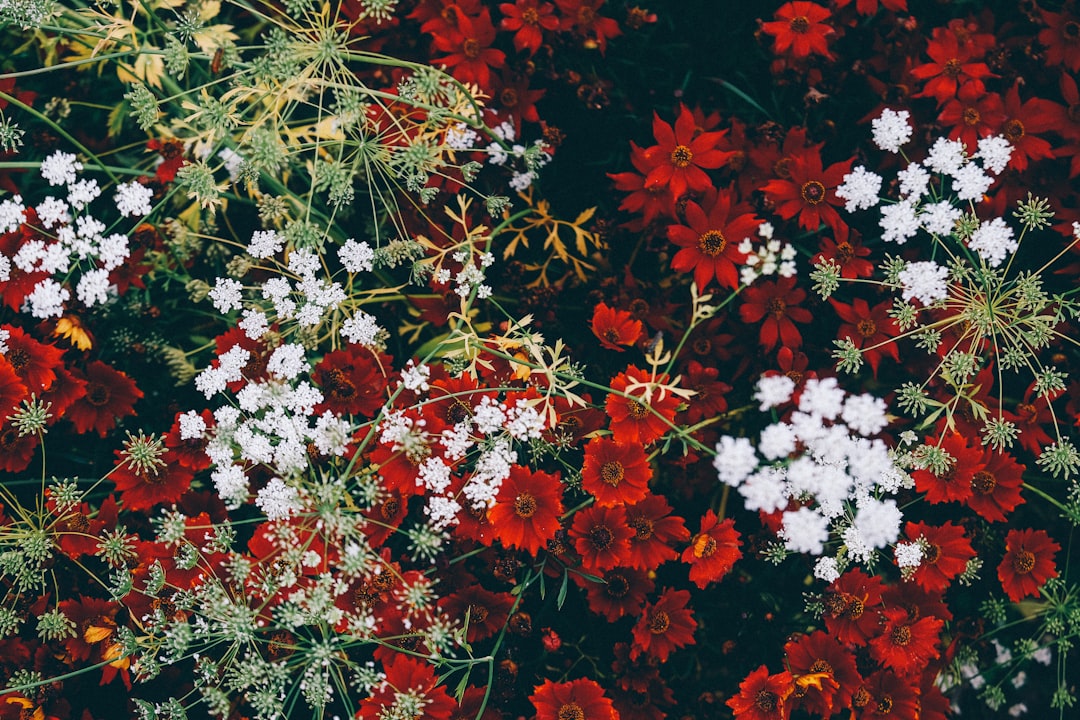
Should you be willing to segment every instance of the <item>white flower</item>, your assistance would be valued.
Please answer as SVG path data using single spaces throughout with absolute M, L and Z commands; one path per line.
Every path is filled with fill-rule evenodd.
M 774 467 L 764 467 L 750 475 L 738 488 L 738 492 L 743 496 L 745 509 L 752 511 L 773 512 L 785 508 L 789 502 L 789 497 L 782 470 Z
M 262 259 L 271 257 L 282 251 L 284 244 L 284 238 L 274 230 L 254 231 L 248 247 L 248 253 L 255 258 Z
M 367 242 L 358 242 L 349 238 L 338 251 L 338 256 L 347 272 L 354 273 L 365 271 L 369 272 L 373 270 L 374 251 Z
M 761 433 L 759 438 L 758 449 L 767 460 L 774 460 L 786 457 L 796 449 L 796 438 L 794 429 L 788 423 L 774 423 L 765 428 Z
M 68 202 L 75 210 L 81 210 L 100 195 L 101 191 L 96 180 L 90 179 L 84 179 L 68 186 Z
M 782 527 L 778 534 L 785 542 L 785 546 L 788 550 L 816 555 L 822 554 L 824 547 L 824 543 L 828 538 L 828 520 L 824 517 L 809 507 L 801 507 L 797 510 L 784 512 L 782 516 Z
M 297 513 L 302 509 L 297 490 L 287 485 L 281 478 L 275 477 L 263 488 L 258 492 L 255 503 L 266 515 L 268 519 L 272 521 L 286 519 Z
M 1015 239 L 1013 229 L 1006 224 L 1002 218 L 996 217 L 991 220 L 982 222 L 979 228 L 973 232 L 967 245 L 992 267 L 998 267 L 1007 256 L 1017 250 L 1019 242 Z
M 869 499 L 860 505 L 852 527 L 857 530 L 861 541 L 869 548 L 878 549 L 883 548 L 896 541 L 899 536 L 902 514 L 897 505 L 895 500 L 889 499 L 883 501 Z
M 789 401 L 795 388 L 795 382 L 789 377 L 785 375 L 773 375 L 771 376 L 762 376 L 757 383 L 754 398 L 760 402 L 759 410 L 764 411 L 776 407 Z
M 898 173 L 897 178 L 900 183 L 900 195 L 910 200 L 916 200 L 926 193 L 929 185 L 930 175 L 919 163 L 910 163 L 908 167 Z
M 72 183 L 76 182 L 78 172 L 83 169 L 82 163 L 78 162 L 75 155 L 57 151 L 41 162 L 40 170 L 42 177 L 53 186 Z
M 737 488 L 757 467 L 760 461 L 750 440 L 744 437 L 737 438 L 725 435 L 721 437 L 715 448 L 716 454 L 713 460 L 713 466 L 717 470 L 719 481 Z
M 51 279 L 45 279 L 38 283 L 33 290 L 24 300 L 23 311 L 29 311 L 34 318 L 44 319 L 61 316 L 63 312 L 63 304 L 70 299 L 70 291 Z
M 306 360 L 306 351 L 303 345 L 291 343 L 278 346 L 272 354 L 267 364 L 267 371 L 280 377 L 289 380 L 297 378 L 308 366 Z
M 243 285 L 238 281 L 231 278 L 218 278 L 216 285 L 208 294 L 214 305 L 221 313 L 227 313 L 242 307 L 242 293 Z
M 953 175 L 954 179 L 953 188 L 956 192 L 959 200 L 979 201 L 993 183 L 993 178 L 985 173 L 978 165 L 970 163 L 957 170 Z
M 898 275 L 898 279 L 902 286 L 902 296 L 905 301 L 918 300 L 925 306 L 947 297 L 947 288 L 948 268 L 931 261 L 910 262 Z
M 810 413 L 828 420 L 833 420 L 840 414 L 843 404 L 845 393 L 839 386 L 836 377 L 827 378 L 811 378 L 807 380 L 799 401 L 799 409 L 805 413 Z
M 907 543 L 898 543 L 894 548 L 895 559 L 899 568 L 916 568 L 921 564 L 923 557 L 923 553 L 922 548 L 918 542 L 909 542 Z
M 104 304 L 107 300 L 111 285 L 108 278 L 109 272 L 103 269 L 94 269 L 83 274 L 78 283 L 76 293 L 78 300 L 88 307 L 100 304 Z
M 18 195 L 0 201 L 0 232 L 5 233 L 13 232 L 18 229 L 25 220 L 25 208 L 22 203 L 22 198 Z
M 239 508 L 247 499 L 249 495 L 248 480 L 241 467 L 236 465 L 230 465 L 223 467 L 218 467 L 211 473 L 211 479 L 219 495 L 224 502 L 227 509 L 233 510 Z
M 901 145 L 905 144 L 912 136 L 913 129 L 909 122 L 910 114 L 905 110 L 896 111 L 887 108 L 882 111 L 880 116 L 872 121 L 873 141 L 880 149 L 894 153 L 898 152 Z
M 966 160 L 963 143 L 943 137 L 939 137 L 931 148 L 924 163 L 931 170 L 939 174 L 954 175 L 965 164 Z
M 882 182 L 881 176 L 869 171 L 865 167 L 860 165 L 850 173 L 845 174 L 842 184 L 837 187 L 835 192 L 837 196 L 847 201 L 845 207 L 848 212 L 853 212 L 858 209 L 867 209 L 874 206 L 878 203 Z
M 114 199 L 116 206 L 123 217 L 130 217 L 135 216 L 144 217 L 152 211 L 151 201 L 153 197 L 153 192 L 150 188 L 133 181 L 118 186 Z
M 253 340 L 257 340 L 263 336 L 269 329 L 269 325 L 268 320 L 265 314 L 252 308 L 248 308 L 243 311 L 242 318 L 237 326 L 244 331 L 246 336 Z
M 831 583 L 839 578 L 840 574 L 837 562 L 835 558 L 825 556 L 818 559 L 814 568 L 814 576 L 824 582 Z
M 939 236 L 947 236 L 952 233 L 956 223 L 963 215 L 962 211 L 946 201 L 923 205 L 918 217 L 924 229 L 931 234 Z
M 197 439 L 201 439 L 207 428 L 205 420 L 197 413 L 193 409 L 178 416 L 179 436 L 181 440 Z
M 919 224 L 913 200 L 903 200 L 897 203 L 882 206 L 879 224 L 883 230 L 882 239 L 888 242 L 895 242 L 899 244 L 903 244 L 918 232 Z
M 293 251 L 289 256 L 288 265 L 288 269 L 293 273 L 304 278 L 309 278 L 314 276 L 318 271 L 320 267 L 320 258 L 314 251 L 305 248 Z
M 1013 147 L 1009 141 L 1002 136 L 989 136 L 978 140 L 978 152 L 973 156 L 982 159 L 984 167 L 995 174 L 1000 174 L 1008 164 L 1012 155 Z
M 357 310 L 352 317 L 345 320 L 341 327 L 341 335 L 351 343 L 367 346 L 371 346 L 375 344 L 380 328 L 375 317 L 361 310 Z
M 888 423 L 886 403 L 882 399 L 869 394 L 851 395 L 845 401 L 841 417 L 847 426 L 864 436 L 874 435 L 882 430 Z
M 429 388 L 428 380 L 430 377 L 430 368 L 426 365 L 415 365 L 410 358 L 406 368 L 402 371 L 401 380 L 406 389 L 414 391 L 427 391 Z
M 44 228 L 51 228 L 59 224 L 66 224 L 72 221 L 67 203 L 57 198 L 49 196 L 36 207 L 36 210 L 39 220 Z

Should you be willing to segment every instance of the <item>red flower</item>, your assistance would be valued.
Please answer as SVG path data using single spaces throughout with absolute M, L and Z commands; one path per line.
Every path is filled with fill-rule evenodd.
M 893 340 L 900 330 L 889 313 L 892 306 L 889 301 L 883 301 L 871 309 L 866 301 L 861 298 L 855 298 L 850 306 L 835 300 L 830 301 L 843 323 L 837 331 L 837 338 L 850 338 L 856 347 L 863 350 L 862 354 L 872 369 L 875 378 L 881 358 L 886 355 L 899 363 L 899 351 L 897 345 Z
M 604 572 L 602 582 L 596 582 L 583 579 L 578 582 L 586 585 L 587 599 L 590 610 L 605 617 L 611 623 L 624 616 L 641 614 L 647 595 L 654 590 L 654 582 L 645 571 L 624 567 L 615 567 Z M 575 574 L 571 577 L 578 579 L 581 575 Z
M 924 616 L 917 619 L 911 617 L 905 609 L 893 607 L 882 609 L 885 622 L 881 633 L 869 641 L 871 656 L 884 667 L 888 667 L 899 675 L 908 676 L 922 671 L 931 661 L 939 656 L 938 644 L 944 622 L 940 618 L 932 616 Z
M 1061 548 L 1044 530 L 1023 529 L 1023 530 L 1010 530 L 1006 538 L 1006 552 L 997 569 L 998 577 L 1008 597 L 1015 603 L 1028 596 L 1037 596 L 1039 589 L 1048 579 L 1058 577 L 1054 560 L 1056 554 Z
M 969 45 L 961 46 L 955 32 L 941 28 L 936 28 L 926 51 L 932 61 L 913 68 L 910 73 L 916 79 L 929 81 L 915 97 L 934 97 L 940 105 L 954 97 L 960 84 L 964 82 L 973 82 L 977 87 L 982 85 L 982 79 L 993 76 L 988 66 L 981 62 L 969 62 L 973 48 Z
M 869 277 L 873 274 L 874 264 L 864 258 L 870 256 L 870 249 L 851 239 L 838 242 L 827 236 L 823 236 L 819 245 L 820 252 L 813 260 L 814 265 L 832 259 L 840 268 L 840 276 L 847 279 Z
M 390 371 L 390 357 L 385 355 L 377 355 L 362 347 L 351 345 L 346 348 L 327 353 L 312 371 L 312 379 L 322 390 L 324 401 L 315 406 L 315 412 L 319 415 L 328 410 L 338 415 L 361 415 L 365 417 L 374 417 L 386 402 L 387 375 Z
M 1073 72 L 1080 70 L 1080 23 L 1069 11 L 1057 13 L 1039 9 L 1042 18 L 1047 27 L 1040 31 L 1038 35 L 1038 41 L 1047 47 L 1045 58 L 1045 62 L 1048 66 L 1059 65 L 1064 65 Z
M 629 550 L 629 543 L 634 531 L 627 524 L 625 509 L 621 506 L 605 507 L 594 505 L 575 513 L 570 533 L 574 540 L 574 547 L 581 556 L 584 567 L 590 570 L 606 570 L 626 563 Z
M 678 200 L 688 189 L 698 193 L 704 192 L 713 185 L 703 169 L 715 169 L 725 165 L 733 153 L 718 148 L 727 131 L 699 132 L 692 112 L 684 105 L 680 105 L 680 112 L 673 127 L 654 114 L 653 131 L 658 144 L 644 150 L 644 157 L 651 165 L 645 181 L 645 189 L 667 186 L 673 200 Z
M 1011 455 L 987 448 L 982 456 L 983 467 L 974 473 L 971 480 L 972 493 L 967 499 L 968 506 L 989 522 L 1006 521 L 1008 513 L 1024 502 L 1020 489 L 1023 482 L 1022 475 L 1025 469 Z
M 856 0 L 856 12 L 860 15 L 867 16 L 874 15 L 878 12 L 879 6 L 878 0 Z M 907 0 L 881 0 L 880 5 L 893 12 L 907 12 Z M 843 8 L 849 6 L 853 0 L 834 0 L 836 8 Z
M 882 669 L 869 676 L 866 681 L 854 694 L 852 704 L 855 718 L 859 720 L 920 720 L 919 687 L 911 679 L 901 677 L 889 669 Z
M 551 474 L 539 471 L 531 472 L 525 467 L 513 465 L 509 477 L 504 480 L 494 504 L 487 512 L 493 534 L 507 547 L 515 547 L 534 555 L 550 540 L 554 539 L 560 526 L 559 517 L 563 511 L 561 496 L 562 487 L 558 474 Z
M 448 720 L 456 707 L 456 703 L 443 686 L 439 685 L 433 668 L 429 664 L 400 652 L 393 652 L 383 661 L 385 681 L 376 688 L 369 697 L 361 701 L 357 715 L 362 720 L 376 720 L 387 716 L 401 706 L 399 696 L 409 696 L 416 698 L 422 708 L 422 716 L 427 720 Z
M 1004 100 L 1004 113 L 1006 118 L 1001 127 L 1001 134 L 1014 146 L 1008 167 L 1022 172 L 1026 169 L 1030 160 L 1049 159 L 1053 157 L 1053 149 L 1047 140 L 1032 134 L 1053 131 L 1060 132 L 1066 112 L 1062 106 L 1044 98 L 1033 97 L 1022 103 L 1019 96 L 1019 80 L 1006 93 Z
M 642 616 L 632 630 L 634 642 L 629 656 L 633 661 L 644 653 L 664 663 L 674 650 L 695 643 L 693 634 L 697 627 L 692 611 L 686 606 L 690 599 L 690 592 L 686 590 L 675 590 L 668 587 L 654 604 L 647 605 Z
M 952 126 L 949 137 L 953 140 L 960 140 L 971 151 L 976 148 L 979 139 L 996 133 L 1005 119 L 1005 115 L 1002 98 L 996 93 L 987 93 L 982 83 L 968 82 L 961 86 L 956 98 L 950 99 L 944 106 L 938 118 L 939 122 L 946 126 Z
M 603 6 L 606 0 L 555 0 L 563 16 L 561 25 L 564 30 L 574 30 L 576 34 L 587 38 L 586 46 L 598 47 L 602 54 L 606 51 L 607 40 L 620 35 L 621 31 L 617 22 L 613 19 L 599 14 L 598 9 Z
M 720 521 L 713 510 L 709 509 L 702 519 L 699 533 L 693 537 L 690 546 L 683 551 L 681 560 L 691 565 L 689 579 L 702 589 L 725 576 L 742 556 L 739 546 L 740 535 L 734 528 L 734 521 L 730 518 Z
M 497 34 L 490 17 L 490 11 L 484 7 L 478 15 L 470 17 L 459 6 L 451 6 L 456 16 L 456 29 L 450 30 L 445 34 L 437 34 L 432 38 L 435 49 L 449 54 L 442 57 L 431 59 L 432 64 L 445 64 L 454 77 L 464 83 L 474 83 L 485 89 L 490 89 L 491 69 L 504 67 L 506 55 L 500 50 L 491 47 Z
M 972 480 L 976 472 L 983 469 L 981 447 L 972 447 L 961 433 L 950 432 L 941 439 L 939 446 L 955 460 L 943 474 L 936 475 L 928 470 L 915 470 L 912 474 L 918 492 L 926 492 L 926 499 L 931 503 L 940 503 L 953 501 L 964 502 L 972 495 Z
M 831 584 L 823 599 L 824 617 L 828 631 L 842 643 L 862 646 L 878 630 L 878 616 L 876 611 L 882 602 L 882 591 L 883 583 L 880 577 L 867 575 L 857 568 L 846 572 Z
M 606 398 L 605 408 L 611 420 L 610 427 L 616 441 L 647 445 L 663 436 L 670 428 L 680 403 L 679 398 L 661 388 L 636 388 L 628 390 L 632 383 L 649 383 L 666 384 L 669 377 L 664 373 L 653 379 L 648 371 L 641 370 L 634 366 L 628 366 L 625 372 L 620 373 L 611 381 L 610 386 L 613 391 Z
M 556 30 L 559 25 L 559 19 L 554 13 L 554 4 L 537 0 L 516 0 L 515 4 L 503 3 L 498 6 L 505 17 L 500 21 L 500 29 L 515 32 L 513 39 L 514 46 L 519 51 L 526 50 L 531 57 L 539 48 L 543 39 L 543 30 Z
M 664 184 L 647 185 L 647 177 L 655 166 L 646 156 L 646 151 L 630 141 L 631 151 L 630 158 L 636 172 L 609 173 L 608 177 L 613 181 L 617 190 L 630 193 L 620 204 L 619 209 L 631 213 L 642 213 L 641 221 L 634 220 L 626 224 L 629 229 L 636 230 L 648 225 L 659 217 L 673 217 L 673 199 Z
M 180 500 L 190 487 L 194 472 L 178 462 L 174 453 L 170 451 L 165 452 L 158 462 L 140 463 L 133 461 L 130 455 L 118 449 L 115 453 L 121 460 L 109 476 L 119 493 L 124 507 L 129 510 L 149 510 L 160 503 L 174 503 Z
M 546 679 L 542 685 L 536 686 L 528 699 L 536 709 L 535 720 L 619 720 L 619 716 L 610 699 L 604 696 L 604 690 L 594 681 L 585 677 L 570 681 L 557 683 Z
M 672 508 L 662 496 L 648 495 L 644 500 L 626 508 L 627 523 L 634 531 L 634 535 L 631 539 L 628 564 L 632 567 L 648 571 L 655 571 L 662 563 L 676 559 L 678 555 L 673 546 L 688 541 L 690 534 L 681 517 L 671 515 Z
M 49 389 L 40 395 L 41 400 L 52 405 L 53 417 L 48 421 L 50 425 L 56 423 L 64 417 L 69 407 L 77 400 L 85 396 L 86 392 L 86 382 L 76 376 L 66 366 L 62 365 L 56 368 L 56 377 Z
M 922 523 L 908 522 L 905 527 L 905 536 L 912 541 L 919 541 L 923 548 L 923 556 L 920 564 L 911 576 L 911 580 L 925 590 L 932 592 L 941 592 L 947 589 L 952 580 L 966 570 L 968 561 L 975 556 L 975 552 L 965 534 L 963 528 L 946 521 L 942 526 L 935 526 Z
M 833 28 L 822 22 L 831 17 L 831 11 L 815 3 L 799 0 L 794 0 L 781 6 L 775 13 L 775 21 L 763 23 L 761 28 L 765 33 L 774 37 L 774 52 L 778 54 L 789 54 L 795 58 L 800 59 L 816 54 L 831 58 L 827 38 L 835 32 Z
M 509 118 L 515 128 L 521 128 L 524 122 L 541 122 L 535 103 L 545 95 L 545 90 L 530 89 L 529 84 L 530 76 L 526 74 L 511 74 L 504 71 L 496 80 L 494 97 L 498 102 L 501 116 Z
M 761 281 L 743 291 L 744 302 L 740 309 L 740 316 L 744 322 L 755 323 L 764 320 L 759 332 L 759 342 L 767 350 L 772 350 L 779 340 L 785 348 L 796 349 L 802 345 L 802 337 L 794 322 L 807 323 L 813 319 L 809 310 L 798 306 L 806 297 L 806 291 L 795 287 L 796 278 L 792 277 L 782 277 L 775 281 Z
M 86 382 L 86 394 L 74 403 L 65 417 L 72 422 L 77 432 L 83 433 L 94 429 L 102 438 L 114 427 L 118 419 L 134 413 L 134 402 L 143 397 L 143 393 L 127 375 L 99 361 L 93 361 L 86 366 L 85 374 L 75 370 L 76 377 Z
M 652 475 L 652 470 L 641 444 L 621 443 L 607 437 L 597 437 L 589 441 L 585 448 L 582 470 L 582 487 L 596 498 L 597 505 L 607 507 L 624 504 L 632 504 L 644 499 L 648 493 L 648 482 Z
M 20 435 L 18 431 L 8 423 L 2 423 L 0 427 L 0 471 L 16 473 L 25 470 L 33 458 L 39 443 L 39 435 L 34 433 Z
M 863 680 L 857 669 L 854 655 L 831 635 L 823 631 L 817 631 L 789 641 L 784 648 L 787 658 L 787 665 L 796 680 L 793 693 L 789 700 L 793 708 L 797 707 L 822 717 L 829 717 L 839 710 L 849 706 L 853 692 L 862 684 Z
M 750 673 L 739 686 L 739 694 L 728 699 L 726 703 L 732 710 L 735 717 L 741 720 L 786 720 L 790 715 L 791 709 L 787 702 L 794 689 L 794 680 L 790 672 L 786 671 L 773 675 L 769 674 L 767 666 L 761 665 L 758 669 Z
M 691 360 L 687 365 L 681 385 L 696 393 L 688 398 L 688 407 L 682 412 L 687 424 L 692 425 L 708 418 L 714 418 L 727 410 L 728 405 L 725 395 L 733 389 L 730 385 L 718 380 L 719 368 L 706 366 L 695 360 Z
M 843 221 L 834 206 L 841 206 L 845 203 L 836 196 L 835 188 L 843 182 L 844 175 L 850 172 L 853 159 L 835 163 L 824 169 L 820 154 L 815 151 L 792 157 L 787 167 L 790 177 L 771 180 L 760 188 L 775 207 L 775 212 L 786 221 L 798 215 L 798 224 L 803 230 L 816 231 L 823 222 L 832 229 L 838 241 L 846 241 L 849 234 L 849 227 Z
M 0 354 L 0 419 L 8 417 L 14 409 L 28 394 L 27 388 L 8 360 Z
M 449 618 L 459 621 L 464 627 L 468 615 L 468 629 L 465 641 L 472 643 L 491 637 L 500 631 L 507 622 L 515 598 L 507 593 L 495 593 L 487 590 L 479 585 L 473 585 L 448 596 L 440 601 L 439 607 Z
M 621 352 L 626 348 L 621 346 L 633 346 L 639 339 L 643 330 L 643 325 L 641 321 L 634 318 L 629 311 L 615 309 L 608 306 L 601 301 L 594 309 L 591 325 L 592 332 L 600 340 L 603 347 Z
M 4 325 L 0 329 L 7 330 L 8 336 L 3 342 L 8 346 L 3 356 L 26 387 L 27 391 L 39 395 L 44 391 L 49 390 L 56 378 L 57 373 L 63 364 L 63 351 L 54 345 L 41 343 L 16 326 Z
M 762 220 L 754 215 L 750 206 L 743 204 L 733 205 L 733 195 L 726 191 L 719 191 L 707 214 L 696 202 L 687 203 L 685 214 L 687 225 L 670 225 L 667 230 L 668 239 L 681 248 L 672 259 L 672 269 L 681 273 L 693 271 L 696 284 L 702 292 L 714 277 L 720 286 L 734 290 L 740 285 L 736 263 L 744 263 L 747 257 L 738 248 L 743 239 L 755 237 Z

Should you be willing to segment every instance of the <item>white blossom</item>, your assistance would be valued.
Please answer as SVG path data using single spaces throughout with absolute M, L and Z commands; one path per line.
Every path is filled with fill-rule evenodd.
M 835 191 L 837 196 L 847 201 L 845 207 L 848 212 L 853 212 L 860 209 L 867 209 L 874 206 L 878 203 L 882 182 L 882 177 L 860 165 L 855 168 L 852 172 L 845 174 L 842 184 L 837 187 Z
M 266 515 L 268 519 L 272 521 L 286 519 L 297 513 L 302 509 L 297 490 L 287 485 L 280 477 L 274 477 L 257 494 L 255 503 Z
M 880 116 L 872 121 L 873 141 L 880 149 L 894 153 L 898 152 L 901 146 L 911 139 L 913 129 L 909 122 L 910 114 L 906 109 L 897 111 L 887 108 L 882 111 Z
M 114 201 L 122 217 L 130 217 L 135 216 L 144 217 L 152 211 L 151 201 L 153 197 L 153 189 L 134 181 L 118 185 L 114 198 Z

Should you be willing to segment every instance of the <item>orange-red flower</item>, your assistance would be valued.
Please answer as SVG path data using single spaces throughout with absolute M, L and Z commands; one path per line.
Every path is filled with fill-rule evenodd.
M 950 432 L 941 439 L 940 446 L 954 461 L 946 471 L 940 474 L 935 474 L 928 470 L 917 470 L 912 473 L 918 492 L 926 492 L 926 499 L 931 503 L 940 503 L 953 501 L 964 502 L 972 495 L 972 480 L 975 473 L 983 469 L 981 446 L 972 447 L 961 433 Z
M 759 332 L 759 342 L 767 350 L 771 350 L 780 341 L 784 347 L 794 350 L 802 346 L 802 336 L 794 323 L 808 323 L 814 318 L 809 310 L 798 306 L 806 297 L 806 292 L 800 288 L 795 287 L 795 277 L 781 277 L 775 281 L 761 281 L 745 289 L 743 293 L 744 302 L 740 307 L 740 316 L 745 323 L 763 322 Z
M 905 535 L 911 541 L 919 540 L 923 547 L 923 556 L 920 564 L 910 579 L 926 591 L 939 592 L 946 590 L 953 579 L 965 571 L 968 561 L 976 555 L 962 527 L 946 522 L 942 525 L 936 526 L 923 523 L 908 522 L 905 527 Z
M 881 605 L 883 582 L 879 576 L 870 576 L 856 568 L 846 572 L 833 582 L 823 598 L 824 616 L 827 629 L 842 643 L 862 646 L 878 629 L 878 618 L 877 609 Z
M 771 180 L 761 188 L 779 216 L 786 220 L 798 216 L 798 226 L 807 231 L 816 231 L 823 222 L 831 228 L 838 242 L 846 241 L 849 235 L 849 227 L 841 218 L 836 208 L 844 204 L 834 191 L 843 181 L 844 176 L 850 172 L 853 159 L 835 163 L 825 169 L 819 151 L 809 150 L 805 153 L 791 157 L 786 167 L 787 178 L 782 177 Z
M 971 479 L 972 494 L 966 500 L 968 506 L 989 522 L 1006 521 L 1008 513 L 1024 502 L 1020 489 L 1023 482 L 1022 475 L 1025 469 L 1010 454 L 986 448 L 982 456 L 983 467 L 975 471 Z
M 1037 596 L 1039 590 L 1046 581 L 1058 575 L 1055 564 L 1055 555 L 1062 548 L 1043 530 L 1023 529 L 1025 530 L 1011 530 L 1006 537 L 1006 552 L 997 569 L 998 577 L 1007 595 L 1012 601 L 1017 602 L 1028 596 Z
M 627 525 L 626 512 L 622 506 L 604 507 L 594 505 L 575 514 L 570 533 L 574 541 L 574 547 L 582 557 L 582 562 L 585 568 L 600 571 L 626 564 L 629 551 L 629 543 L 634 531 Z
M 684 550 L 681 557 L 682 561 L 691 565 L 689 579 L 701 589 L 725 576 L 742 556 L 739 546 L 740 535 L 734 528 L 734 521 L 730 518 L 720 521 L 713 510 L 709 509 L 702 518 L 700 530 L 692 539 L 689 547 Z
M 951 30 L 937 28 L 934 32 L 926 51 L 931 61 L 912 68 L 911 74 L 915 79 L 928 81 L 916 97 L 934 97 L 940 105 L 954 97 L 961 83 L 971 82 L 980 87 L 984 78 L 993 76 L 988 66 L 982 62 L 971 62 L 974 48 L 971 44 L 961 45 L 956 33 Z
M 600 302 L 594 309 L 591 325 L 592 332 L 600 341 L 603 347 L 621 352 L 625 350 L 625 346 L 633 346 L 641 336 L 643 329 L 643 323 L 634 317 L 631 312 L 609 307 L 605 302 Z
M 516 0 L 516 4 L 502 3 L 498 7 L 505 17 L 500 22 L 500 29 L 514 32 L 513 44 L 518 51 L 527 51 L 530 56 L 538 50 L 543 40 L 543 30 L 553 31 L 559 27 L 559 19 L 554 13 L 555 6 L 548 2 L 539 2 L 539 0 Z
M 562 499 L 562 487 L 558 473 L 551 474 L 540 471 L 530 472 L 528 468 L 513 465 L 509 477 L 504 480 L 494 504 L 488 511 L 488 518 L 492 531 L 505 547 L 515 547 L 535 555 L 548 541 L 553 539 L 560 526 L 559 517 L 563 513 Z
M 629 565 L 642 570 L 654 571 L 663 563 L 677 558 L 678 554 L 673 546 L 688 541 L 690 534 L 681 517 L 672 515 L 672 508 L 663 496 L 649 494 L 640 502 L 626 508 L 627 523 L 635 532 L 630 542 Z
M 502 68 L 505 64 L 505 52 L 491 47 L 496 37 L 496 31 L 490 17 L 490 11 L 485 7 L 475 16 L 468 15 L 457 5 L 451 7 L 456 16 L 453 30 L 449 29 L 445 34 L 435 34 L 433 38 L 434 49 L 448 54 L 431 60 L 434 64 L 445 64 L 454 77 L 464 83 L 473 83 L 490 90 L 491 68 Z
M 739 686 L 739 693 L 725 701 L 739 720 L 786 720 L 790 716 L 791 708 L 787 701 L 794 689 L 794 680 L 790 672 L 786 671 L 770 675 L 767 666 L 763 665 L 749 674 Z
M 648 495 L 648 482 L 652 475 L 652 469 L 642 446 L 634 443 L 621 443 L 607 437 L 597 437 L 589 441 L 585 448 L 582 470 L 582 487 L 595 497 L 598 505 L 607 506 L 637 503 Z
M 566 682 L 554 682 L 547 680 L 541 685 L 535 687 L 529 700 L 536 709 L 535 720 L 618 720 L 619 716 L 610 699 L 604 696 L 604 690 L 593 680 L 586 678 L 580 678 Z
M 78 377 L 86 382 L 86 394 L 73 403 L 66 416 L 74 425 L 77 432 L 84 433 L 94 429 L 102 438 L 114 427 L 118 419 L 134 413 L 134 403 L 143 396 L 143 392 L 138 389 L 134 381 L 124 373 L 100 361 L 93 361 L 86 366 L 85 374 L 76 372 Z
M 696 284 L 701 291 L 715 278 L 720 286 L 735 290 L 740 283 L 736 265 L 745 262 L 747 256 L 737 248 L 744 239 L 756 237 L 761 221 L 747 204 L 735 204 L 732 194 L 726 191 L 719 191 L 707 213 L 695 202 L 687 203 L 685 214 L 687 225 L 669 225 L 667 231 L 668 240 L 681 248 L 672 258 L 672 268 L 679 273 L 693 272 Z
M 621 372 L 611 381 L 610 386 L 613 391 L 606 397 L 605 408 L 610 419 L 610 428 L 617 441 L 647 445 L 663 436 L 670 428 L 680 403 L 679 398 L 667 391 L 654 387 L 646 399 L 646 388 L 631 391 L 627 390 L 631 383 L 648 383 L 652 379 L 649 372 L 629 365 L 625 372 Z M 655 377 L 655 383 L 667 385 L 669 378 L 665 373 Z
M 427 663 L 400 652 L 388 653 L 383 665 L 386 680 L 376 688 L 370 696 L 361 701 L 357 715 L 362 720 L 374 720 L 387 716 L 393 708 L 401 707 L 399 697 L 407 695 L 417 698 L 423 710 L 422 715 L 427 720 L 448 720 L 456 707 L 455 701 L 438 681 L 432 666 Z
M 702 194 L 713 185 L 704 169 L 718 169 L 726 164 L 734 152 L 722 150 L 719 146 L 727 131 L 699 132 L 693 114 L 685 105 L 681 105 L 674 127 L 660 119 L 659 115 L 654 115 L 653 132 L 658 144 L 645 149 L 644 157 L 652 166 L 646 177 L 645 188 L 666 187 L 670 190 L 671 198 L 676 200 L 689 190 Z
M 908 676 L 922 671 L 931 661 L 939 656 L 940 652 L 938 648 L 943 621 L 937 617 L 929 615 L 916 618 L 911 617 L 906 609 L 895 607 L 887 607 L 881 611 L 885 621 L 880 633 L 869 641 L 871 656 L 884 667 L 888 667 L 899 675 Z
M 784 648 L 787 659 L 787 665 L 795 680 L 794 690 L 789 700 L 793 708 L 802 708 L 812 714 L 828 717 L 849 706 L 853 692 L 862 684 L 863 680 L 857 669 L 854 654 L 829 633 L 820 630 L 806 635 L 801 635 L 787 643 Z
M 662 663 L 666 662 L 672 651 L 695 643 L 693 632 L 698 628 L 691 609 L 687 607 L 690 597 L 690 591 L 667 588 L 654 604 L 647 605 L 643 614 L 632 631 L 634 643 L 629 657 L 633 660 L 645 653 Z
M 814 53 L 829 58 L 833 57 L 828 49 L 828 37 L 835 32 L 832 27 L 822 22 L 831 17 L 831 11 L 817 4 L 803 0 L 794 0 L 783 5 L 777 10 L 774 16 L 776 20 L 762 24 L 762 29 L 765 33 L 774 37 L 774 51 L 778 54 L 789 54 L 795 58 L 805 58 Z

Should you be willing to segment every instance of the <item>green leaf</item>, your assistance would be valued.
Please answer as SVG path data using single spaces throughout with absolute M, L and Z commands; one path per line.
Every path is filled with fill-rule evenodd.
M 567 593 L 569 576 L 567 571 L 565 569 L 562 584 L 556 599 L 557 609 L 561 610 L 563 606 Z
M 115 137 L 121 134 L 125 121 L 129 114 L 126 102 L 121 102 L 114 107 L 109 113 L 107 126 L 108 128 L 108 135 L 110 138 Z

